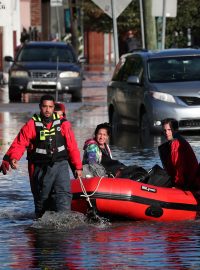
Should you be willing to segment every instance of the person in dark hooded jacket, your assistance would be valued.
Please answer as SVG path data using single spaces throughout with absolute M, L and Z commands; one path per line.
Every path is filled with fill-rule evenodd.
M 162 121 L 162 126 L 164 135 L 167 141 L 161 145 L 158 148 L 163 167 L 171 178 L 173 186 L 183 189 L 188 190 L 186 189 L 193 190 L 200 190 L 200 179 L 198 175 L 199 164 L 195 154 L 190 144 L 183 138 L 178 131 L 178 121 L 174 119 L 167 118 Z

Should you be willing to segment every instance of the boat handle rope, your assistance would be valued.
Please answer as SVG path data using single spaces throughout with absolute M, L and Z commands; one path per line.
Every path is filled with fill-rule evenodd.
M 84 197 L 85 197 L 88 202 L 91 208 L 92 206 L 93 208 L 91 201 L 90 202 L 90 197 L 94 195 L 98 189 L 101 181 L 104 177 L 103 175 L 99 180 L 97 186 L 92 194 L 88 195 L 82 180 L 81 177 L 78 177 L 78 178 L 80 182 L 81 187 L 83 194 L 79 196 Z

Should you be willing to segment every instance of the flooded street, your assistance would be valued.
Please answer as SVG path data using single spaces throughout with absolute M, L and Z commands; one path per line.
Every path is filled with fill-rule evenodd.
M 19 164 L 19 170 L 10 172 L 7 176 L 0 173 L 0 269 L 6 270 L 15 269 L 43 269 L 48 270 L 61 269 L 121 269 L 200 269 L 200 220 L 164 223 L 160 222 L 116 221 L 103 220 L 98 224 L 92 224 L 87 222 L 82 214 L 73 212 L 65 216 L 48 213 L 44 215 L 40 222 L 34 220 L 34 206 L 28 178 L 26 154 L 25 153 Z M 71 122 L 82 154 L 84 141 L 92 136 L 97 124 L 108 121 L 106 98 L 106 86 L 111 74 L 110 70 L 88 72 L 85 73 L 84 90 L 84 98 L 82 103 L 70 103 L 70 97 L 64 97 L 67 113 L 67 118 Z M 142 166 L 146 169 L 150 169 L 155 163 L 161 165 L 158 155 L 157 148 L 163 140 L 161 136 L 151 136 L 147 138 L 141 138 L 138 133 L 125 130 L 121 130 L 112 136 L 110 144 L 114 159 L 118 159 L 127 165 L 137 165 Z M 0 160 L 21 127 L 34 113 L 39 111 L 38 106 L 39 97 L 26 97 L 27 100 L 22 103 L 16 103 L 9 104 L 7 90 L 5 86 L 0 92 Z M 184 134 L 185 138 L 190 142 L 200 162 L 200 135 L 196 134 Z

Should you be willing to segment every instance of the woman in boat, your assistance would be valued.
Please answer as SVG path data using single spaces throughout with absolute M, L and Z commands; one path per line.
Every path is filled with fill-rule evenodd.
M 109 146 L 108 143 L 111 132 L 111 128 L 109 124 L 110 123 L 102 123 L 98 125 L 97 126 L 94 133 L 94 137 L 87 140 L 86 140 L 84 144 L 83 165 L 88 164 L 101 164 L 105 169 L 108 174 L 110 173 L 114 175 L 116 175 L 117 170 L 118 171 L 125 166 L 125 165 L 121 163 L 117 160 L 113 160 L 112 158 L 112 154 Z
M 195 191 L 200 190 L 200 179 L 198 175 L 198 170 L 199 166 L 198 161 L 192 148 L 190 144 L 179 134 L 178 129 L 178 120 L 168 118 L 162 121 L 162 127 L 164 135 L 167 141 L 158 147 L 160 158 L 164 168 L 168 174 L 171 178 L 173 186 L 183 189 L 188 190 L 193 190 Z
M 133 166 L 127 166 L 119 161 L 112 158 L 112 154 L 108 144 L 109 138 L 111 134 L 111 128 L 108 122 L 97 125 L 94 133 L 94 137 L 85 141 L 84 147 L 83 162 L 83 174 L 84 172 L 84 165 L 87 164 L 92 165 L 97 164 L 102 165 L 105 170 L 102 170 L 102 174 L 105 172 L 109 176 L 113 176 L 115 177 L 135 179 L 144 175 L 148 172 L 141 167 L 135 165 Z M 98 166 L 97 170 L 101 170 Z

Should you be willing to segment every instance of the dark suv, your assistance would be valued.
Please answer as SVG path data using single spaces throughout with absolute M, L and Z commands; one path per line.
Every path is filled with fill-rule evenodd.
M 134 126 L 142 130 L 157 131 L 161 131 L 161 120 L 165 118 L 173 118 L 178 119 L 180 130 L 200 130 L 200 49 L 168 49 L 161 51 L 138 51 L 122 56 L 116 67 L 112 78 L 107 88 L 107 95 L 109 119 L 113 126 L 118 126 L 122 124 Z
M 72 101 L 81 101 L 82 97 L 82 83 L 83 77 L 81 65 L 78 61 L 74 51 L 71 45 L 61 42 L 28 42 L 18 52 L 14 61 L 11 57 L 8 56 L 4 59 L 13 63 L 9 71 L 9 80 L 8 84 L 9 90 L 9 97 L 10 101 L 17 101 L 21 100 L 21 93 L 54 93 L 58 90 L 58 93 L 70 93 L 72 96 Z

